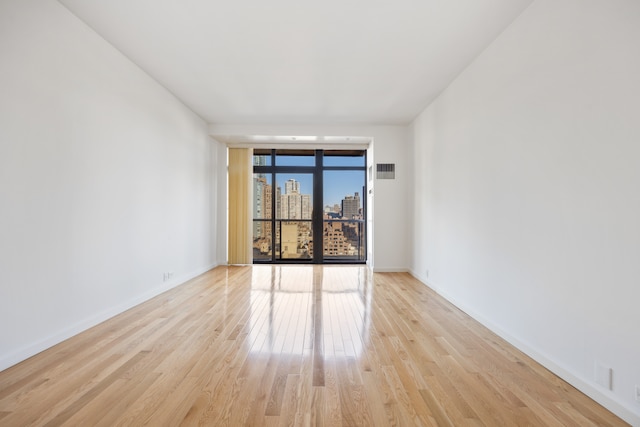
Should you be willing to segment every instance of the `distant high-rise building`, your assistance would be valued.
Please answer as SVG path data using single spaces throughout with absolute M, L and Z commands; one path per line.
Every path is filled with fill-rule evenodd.
M 294 179 L 290 179 L 285 184 L 285 194 L 280 194 L 279 199 L 280 202 L 278 211 L 281 219 L 311 219 L 312 204 L 311 203 L 311 195 L 300 194 L 300 183 Z
M 354 196 L 347 195 L 342 201 L 342 217 L 346 219 L 360 218 L 360 197 L 357 191 Z
M 256 166 L 266 166 L 267 164 L 267 160 L 269 156 L 265 155 L 254 155 L 253 158 L 253 165 Z
M 299 258 L 298 249 L 298 226 L 294 223 L 283 223 L 281 227 L 281 256 L 283 259 L 290 258 Z
M 272 186 L 268 184 L 266 175 L 262 174 L 254 175 L 253 191 L 254 191 L 253 219 L 270 219 L 272 216 Z M 255 221 L 253 227 L 254 235 L 254 239 L 261 238 L 269 238 L 271 235 L 271 224 L 260 221 Z
M 343 224 L 340 222 L 330 222 L 325 223 L 323 237 L 323 255 L 331 257 L 353 255 L 352 247 L 345 237 L 343 230 Z
M 276 200 L 276 210 L 277 218 L 282 218 L 281 213 L 281 188 L 282 187 L 278 186 L 276 188 L 276 196 L 275 194 Z
M 311 219 L 312 205 L 311 201 L 311 197 L 310 195 L 302 194 L 301 197 L 301 218 L 304 219 Z
M 263 189 L 266 184 L 266 179 L 263 177 L 258 175 L 254 175 L 253 190 L 254 194 L 253 201 L 254 199 L 253 208 L 253 218 L 259 219 L 260 218 L 264 218 L 264 206 Z M 253 222 L 253 231 L 254 239 L 258 238 L 263 237 L 262 230 L 262 222 Z
M 300 192 L 300 183 L 297 181 L 293 179 L 289 179 L 285 184 L 285 194 L 299 194 Z

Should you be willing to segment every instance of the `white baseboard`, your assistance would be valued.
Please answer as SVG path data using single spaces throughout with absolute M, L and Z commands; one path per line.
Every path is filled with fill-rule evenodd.
M 640 416 L 622 402 L 620 402 L 612 392 L 607 393 L 574 373 L 569 369 L 556 362 L 550 357 L 525 341 L 518 338 L 507 332 L 501 327 L 466 305 L 458 301 L 435 284 L 417 274 L 412 270 L 408 270 L 411 275 L 438 294 L 490 330 L 561 378 L 622 419 L 633 426 L 640 427 Z
M 388 273 L 405 272 L 409 272 L 409 270 L 405 268 L 382 268 L 374 267 L 373 270 L 374 273 Z
M 53 346 L 109 319 L 187 281 L 216 267 L 216 263 L 177 277 L 173 280 L 165 282 L 154 288 L 127 301 L 105 310 L 80 321 L 62 330 L 43 339 L 22 348 L 0 357 L 0 371 L 4 370 L 29 358 Z

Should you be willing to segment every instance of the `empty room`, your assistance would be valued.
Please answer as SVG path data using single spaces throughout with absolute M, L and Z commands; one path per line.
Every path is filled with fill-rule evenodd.
M 351 1 L 1 0 L 0 7 L 0 426 L 264 425 L 457 426 L 640 426 L 640 33 L 640 3 L 636 0 L 446 0 Z

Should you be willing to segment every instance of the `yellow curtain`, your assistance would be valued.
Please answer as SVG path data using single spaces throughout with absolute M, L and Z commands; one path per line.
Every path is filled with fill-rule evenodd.
M 229 148 L 228 180 L 229 184 L 229 221 L 228 264 L 252 264 L 251 233 L 251 202 L 251 185 L 252 169 L 251 165 L 252 149 L 242 148 Z

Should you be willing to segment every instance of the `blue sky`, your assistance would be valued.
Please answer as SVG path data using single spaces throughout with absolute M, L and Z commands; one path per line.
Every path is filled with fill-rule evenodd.
M 362 206 L 363 192 L 362 188 L 365 182 L 364 171 L 325 171 L 323 179 L 324 189 L 324 193 L 323 197 L 324 201 L 324 205 L 328 205 L 332 206 L 336 203 L 340 203 L 343 198 L 347 195 L 354 195 L 355 192 L 358 192 L 361 198 L 361 208 Z
M 329 205 L 340 204 L 343 198 L 347 195 L 353 195 L 357 191 L 360 195 L 362 201 L 363 197 L 363 187 L 365 183 L 365 171 L 324 171 L 324 182 L 323 207 Z M 301 194 L 312 194 L 313 183 L 311 174 L 277 174 L 276 177 L 277 182 L 282 188 L 284 192 L 284 182 L 292 178 L 300 182 Z M 277 161 L 277 165 L 314 166 L 314 159 L 310 156 L 278 156 Z M 332 166 L 346 166 L 353 165 L 364 166 L 364 160 L 360 158 L 332 156 L 328 159 L 327 163 Z M 267 178 L 270 183 L 270 175 Z
M 356 192 L 360 193 L 361 200 L 363 197 L 364 171 L 325 171 L 324 176 L 324 183 L 323 206 L 328 205 L 332 206 L 335 204 L 339 204 L 346 195 L 352 195 Z M 277 183 L 281 188 L 284 193 L 284 183 L 290 179 L 294 179 L 300 183 L 301 194 L 312 194 L 313 183 L 311 174 L 276 174 Z M 270 182 L 270 176 L 266 177 Z

